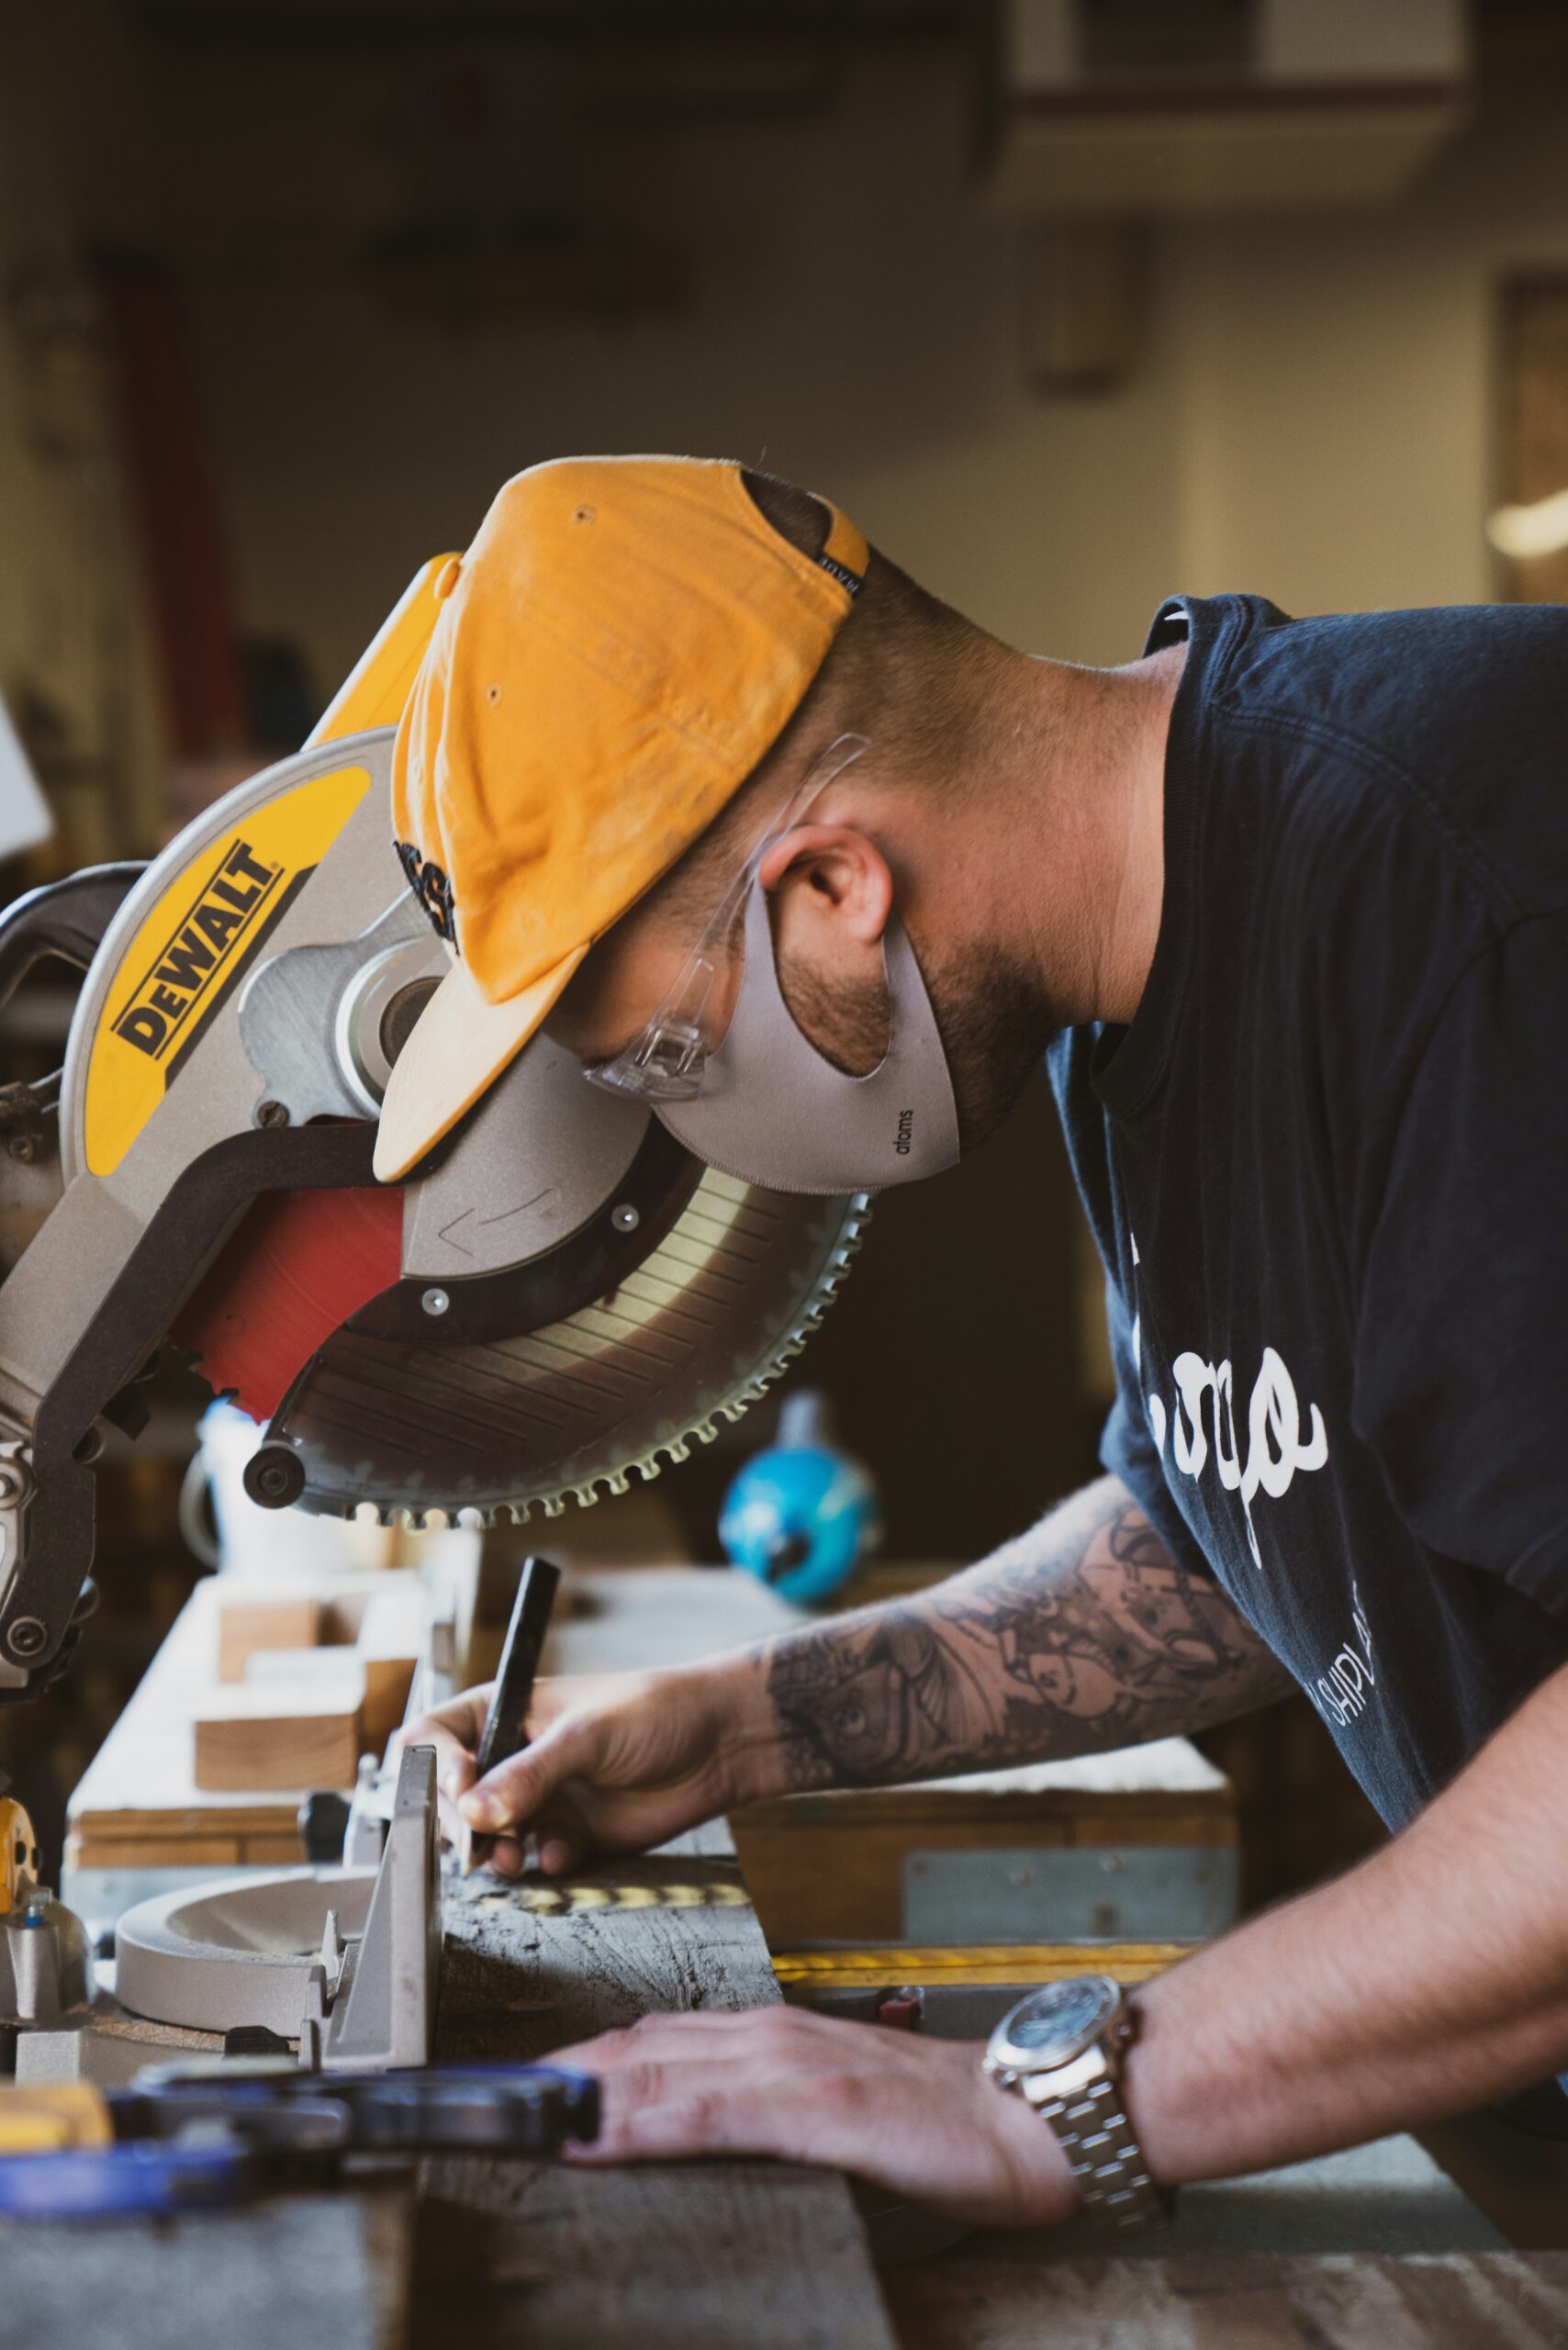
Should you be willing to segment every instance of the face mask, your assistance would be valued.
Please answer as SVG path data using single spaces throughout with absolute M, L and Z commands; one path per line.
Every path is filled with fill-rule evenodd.
M 879 1068 L 859 1079 L 842 1072 L 816 1050 L 794 1023 L 779 990 L 766 891 L 754 882 L 746 903 L 744 975 L 723 1044 L 707 1057 L 700 1091 L 690 1099 L 653 1104 L 661 1122 L 686 1147 L 720 1170 L 768 1189 L 822 1194 L 876 1190 L 935 1174 L 956 1163 L 960 1154 L 957 1110 L 946 1059 L 922 974 L 902 925 L 890 920 L 883 942 L 890 1017 L 889 1049 Z

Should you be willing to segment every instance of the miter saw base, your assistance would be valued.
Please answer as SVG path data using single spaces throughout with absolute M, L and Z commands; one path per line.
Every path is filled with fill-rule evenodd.
M 170 2055 L 170 2030 L 221 2035 L 261 2031 L 297 2046 L 300 2065 L 321 2073 L 426 2065 L 432 2056 L 441 1964 L 442 1898 L 437 1849 L 434 1750 L 418 1745 L 403 1750 L 383 1854 L 378 1867 L 320 1867 L 225 1880 L 156 1897 L 125 1912 L 116 1930 L 116 1994 L 90 1991 L 75 2005 L 17 2032 L 16 2078 L 22 2086 L 85 2078 L 108 2086 L 130 2080 L 142 2065 Z M 53 1907 L 80 1936 L 80 1924 L 56 1903 Z

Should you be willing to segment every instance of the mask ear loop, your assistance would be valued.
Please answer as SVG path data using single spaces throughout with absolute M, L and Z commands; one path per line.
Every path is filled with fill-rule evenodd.
M 774 844 L 797 825 L 822 791 L 869 747 L 868 738 L 852 733 L 841 735 L 823 753 L 745 858 L 657 1012 L 619 1055 L 584 1070 L 588 1080 L 602 1088 L 651 1102 L 690 1100 L 700 1091 L 707 1056 L 722 1041 L 710 1033 L 708 1009 L 718 970 L 728 959 L 736 921 L 759 868 Z

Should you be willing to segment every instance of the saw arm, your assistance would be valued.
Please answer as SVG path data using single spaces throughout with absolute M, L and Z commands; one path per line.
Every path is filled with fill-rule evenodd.
M 335 1513 L 479 1520 L 618 1490 L 686 1454 L 776 1377 L 819 1316 L 852 1251 L 866 1202 L 774 1195 L 703 1168 L 637 1105 L 583 1084 L 578 1065 L 545 1037 L 534 1039 L 458 1130 L 396 1192 L 373 1183 L 375 1117 L 390 1065 L 444 962 L 389 846 L 389 729 L 319 744 L 258 777 L 207 811 L 144 873 L 100 872 L 40 914 L 18 907 L 0 927 L 0 973 L 23 962 L 22 930 L 85 946 L 107 916 L 80 993 L 56 1108 L 39 1096 L 29 1114 L 54 1119 L 59 1158 L 51 1203 L 0 1289 L 0 1701 L 33 1693 L 68 1655 L 92 1561 L 98 1430 L 169 1337 L 267 1425 L 246 1481 L 256 1500 Z

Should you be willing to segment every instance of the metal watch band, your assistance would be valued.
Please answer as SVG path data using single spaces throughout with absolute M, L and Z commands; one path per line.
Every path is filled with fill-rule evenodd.
M 1134 2232 L 1165 2224 L 1170 2217 L 1169 2200 L 1152 2181 L 1125 2109 L 1119 2079 L 1110 2074 L 1068 2095 L 1031 2096 L 1025 2084 L 1025 2095 L 1059 2138 L 1088 2213 L 1119 2231 Z

